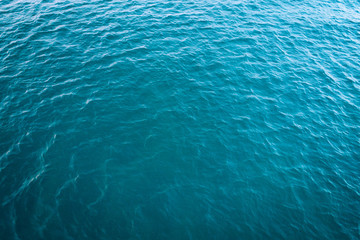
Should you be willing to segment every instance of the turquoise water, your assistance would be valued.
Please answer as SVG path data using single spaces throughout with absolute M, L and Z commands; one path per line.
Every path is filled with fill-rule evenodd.
M 351 0 L 300 1 L 215 1 L 211 0 L 189 1 L 46 1 L 0 1 L 0 238 L 5 239 L 313 239 L 360 239 L 360 2 Z

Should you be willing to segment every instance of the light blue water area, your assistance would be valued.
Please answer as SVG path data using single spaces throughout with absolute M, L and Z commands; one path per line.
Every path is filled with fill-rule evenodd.
M 360 2 L 355 0 L 241 1 L 188 0 L 90 1 L 16 1 L 2 0 L 0 4 L 0 239 L 9 239 L 290 239 L 360 239 Z

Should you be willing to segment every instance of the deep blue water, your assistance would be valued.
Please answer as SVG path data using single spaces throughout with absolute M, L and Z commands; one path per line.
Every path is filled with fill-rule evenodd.
M 216 1 L 212 0 L 188 1 L 147 0 L 137 1 L 79 1 L 1 0 L 0 5 L 0 239 L 30 240 L 39 239 L 332 239 L 360 239 L 360 2 L 353 0 Z

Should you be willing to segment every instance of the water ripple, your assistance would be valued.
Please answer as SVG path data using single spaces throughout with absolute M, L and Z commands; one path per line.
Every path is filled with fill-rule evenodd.
M 360 147 L 360 52 L 359 43 L 360 9 L 357 1 L 241 1 L 91 1 L 19 1 L 5 0 L 0 3 L 0 232 L 2 239 L 188 239 L 304 239 L 359 239 L 360 185 L 359 165 Z

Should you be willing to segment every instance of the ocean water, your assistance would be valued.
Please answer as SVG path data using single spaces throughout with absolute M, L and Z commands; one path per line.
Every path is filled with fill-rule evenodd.
M 360 2 L 353 0 L 315 0 L 225 1 L 203 0 L 76 1 L 2 0 L 0 4 L 0 240 L 67 239 L 360 239 Z

